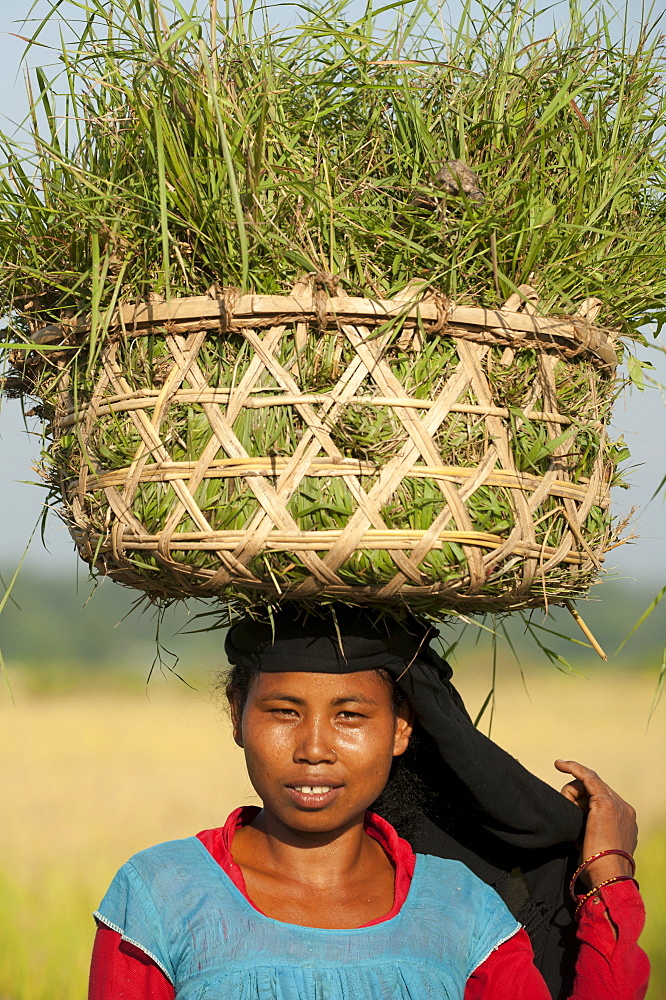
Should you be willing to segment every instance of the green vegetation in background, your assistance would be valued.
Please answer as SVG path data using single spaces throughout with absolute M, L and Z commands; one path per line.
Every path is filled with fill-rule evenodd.
M 137 594 L 103 579 L 95 586 L 86 576 L 77 587 L 74 575 L 52 576 L 25 572 L 19 576 L 2 616 L 2 648 L 8 668 L 29 669 L 36 685 L 45 691 L 80 686 L 88 673 L 110 675 L 108 683 L 137 682 L 144 685 L 153 665 L 160 666 L 160 656 L 166 669 L 171 667 L 188 675 L 218 668 L 226 663 L 223 648 L 224 634 L 219 631 L 185 636 L 176 634 L 182 629 L 197 628 L 188 621 L 202 607 L 193 602 L 184 603 L 163 614 L 158 609 L 147 606 L 141 611 L 136 609 Z
M 20 577 L 2 616 L 2 647 L 9 668 L 29 673 L 34 686 L 45 691 L 99 683 L 102 672 L 111 686 L 129 674 L 129 683 L 144 685 L 156 656 L 157 612 L 149 608 L 143 613 L 131 610 L 137 597 L 130 591 L 104 580 L 90 595 L 92 585 L 86 580 L 77 591 L 72 577 L 38 576 L 27 572 Z M 651 588 L 627 581 L 607 581 L 595 589 L 600 600 L 579 603 L 581 613 L 611 657 L 610 667 L 654 669 L 656 679 L 664 640 L 662 620 L 655 613 L 630 640 L 616 659 L 612 655 L 652 597 Z M 187 680 L 205 678 L 208 672 L 226 664 L 223 648 L 224 631 L 183 634 L 203 626 L 193 618 L 208 606 L 189 601 L 174 607 L 165 613 L 159 629 L 164 664 L 173 666 Z M 540 610 L 530 616 L 534 633 L 544 645 L 585 672 L 599 664 L 595 653 L 578 644 L 583 637 L 566 612 L 555 607 L 547 619 Z M 548 656 L 539 650 L 520 619 L 513 616 L 499 621 L 498 652 L 508 669 L 513 669 L 513 652 L 501 629 L 504 624 L 521 661 L 547 664 Z M 491 634 L 473 625 L 465 629 L 461 642 L 452 651 L 453 665 L 481 657 L 489 663 Z M 440 627 L 444 648 L 453 646 L 463 630 L 460 622 L 454 619 Z M 85 680 L 86 675 L 97 673 L 97 679 Z M 178 664 L 168 651 L 180 657 Z M 492 620 L 486 619 L 486 627 L 492 627 Z M 567 634 L 572 642 L 562 641 Z
M 0 994 L 8 1000 L 82 1000 L 86 995 L 88 972 L 94 934 L 94 922 L 91 915 L 98 902 L 99 890 L 83 872 L 67 872 L 55 866 L 44 873 L 39 885 L 18 884 L 12 873 L 0 869 Z

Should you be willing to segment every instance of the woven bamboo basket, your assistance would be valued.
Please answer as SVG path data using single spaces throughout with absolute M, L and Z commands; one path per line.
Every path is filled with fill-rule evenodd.
M 600 300 L 586 299 L 574 317 L 537 316 L 534 290 L 525 285 L 498 311 L 456 306 L 434 293 L 408 290 L 391 300 L 347 297 L 322 278 L 298 283 L 291 295 L 239 295 L 231 291 L 122 308 L 112 321 L 92 395 L 77 394 L 72 373 L 63 370 L 53 428 L 65 515 L 80 555 L 100 573 L 159 598 L 243 595 L 250 600 L 324 600 L 406 606 L 425 611 L 509 611 L 565 601 L 586 592 L 612 540 L 608 507 L 613 466 L 605 433 L 614 387 L 616 353 L 611 334 L 593 325 Z M 415 387 L 399 377 L 432 341 L 450 354 L 435 383 Z M 369 413 L 386 419 L 389 432 L 380 447 L 346 447 L 346 429 Z M 547 441 L 546 467 L 537 475 L 520 458 L 521 436 L 528 427 Z M 587 384 L 585 407 L 572 414 L 562 403 L 568 381 Z M 573 458 L 594 439 L 596 448 L 588 476 L 577 475 Z M 290 434 L 266 448 L 266 434 L 278 415 Z M 306 373 L 299 360 L 309 350 L 309 359 L 326 356 L 313 392 L 312 360 Z M 216 363 L 221 344 L 236 344 L 236 362 Z M 130 443 L 131 460 L 118 461 L 118 429 Z M 151 370 L 137 376 L 132 359 L 140 347 Z M 312 508 L 327 516 L 329 527 L 312 529 Z M 474 456 L 464 452 L 469 436 L 477 440 Z M 186 436 L 197 427 L 197 448 Z M 161 521 L 154 520 L 157 509 L 170 511 Z

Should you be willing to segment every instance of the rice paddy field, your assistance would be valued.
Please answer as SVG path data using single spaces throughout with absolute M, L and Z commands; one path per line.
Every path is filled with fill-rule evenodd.
M 222 701 L 210 691 L 210 678 L 204 675 L 194 692 L 173 678 L 156 677 L 149 686 L 108 676 L 55 693 L 26 682 L 27 673 L 16 670 L 12 676 L 15 705 L 4 683 L 0 690 L 0 731 L 4 734 L 0 791 L 0 1000 L 79 1000 L 86 995 L 87 968 L 94 929 L 91 914 L 115 871 L 133 852 L 151 844 L 220 824 L 234 805 L 253 800 L 239 750 L 232 743 Z M 662 778 L 666 755 L 665 703 L 658 706 L 646 730 L 656 683 L 655 673 L 595 671 L 586 678 L 526 666 L 524 687 L 517 668 L 499 672 L 492 736 L 544 779 L 559 784 L 551 762 L 557 756 L 574 757 L 592 765 L 638 808 L 641 829 L 637 869 L 648 908 L 648 923 L 642 942 L 653 962 L 650 1000 L 666 997 L 666 789 Z M 483 705 L 490 682 L 490 671 L 474 662 L 457 669 L 456 680 L 473 715 Z

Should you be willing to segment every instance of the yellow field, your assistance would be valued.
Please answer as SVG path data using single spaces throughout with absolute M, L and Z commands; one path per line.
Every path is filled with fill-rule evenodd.
M 174 680 L 152 682 L 148 694 L 110 690 L 46 697 L 22 692 L 15 678 L 17 706 L 13 708 L 6 690 L 0 690 L 0 730 L 2 734 L 2 773 L 0 799 L 0 1000 L 84 1000 L 88 958 L 94 929 L 91 914 L 117 867 L 133 852 L 151 844 L 220 824 L 234 805 L 253 800 L 240 753 L 233 745 L 222 706 L 190 692 Z M 531 704 L 515 674 L 500 683 L 493 735 L 508 750 L 555 785 L 563 783 L 549 765 L 555 756 L 574 756 L 594 766 L 638 807 L 643 830 L 637 863 L 649 910 L 649 925 L 644 940 L 655 969 L 650 996 L 655 1000 L 666 997 L 666 965 L 663 942 L 666 938 L 666 790 L 663 779 L 666 742 L 663 704 L 645 733 L 655 677 L 596 675 L 590 680 L 541 671 L 527 677 Z M 459 672 L 457 679 L 472 711 L 482 703 L 488 679 L 470 668 Z

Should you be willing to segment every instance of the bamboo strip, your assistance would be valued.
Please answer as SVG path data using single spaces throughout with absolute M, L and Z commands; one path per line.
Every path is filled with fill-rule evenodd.
M 217 328 L 226 331 L 249 325 L 255 327 L 265 320 L 271 327 L 281 322 L 320 321 L 323 313 L 326 322 L 374 325 L 400 320 L 401 324 L 434 325 L 447 335 L 463 337 L 480 330 L 496 339 L 506 338 L 510 341 L 530 340 L 557 346 L 558 341 L 570 342 L 576 352 L 584 351 L 613 366 L 617 364 L 616 352 L 608 332 L 592 326 L 585 317 L 563 317 L 539 316 L 532 313 L 453 306 L 445 314 L 436 299 L 407 302 L 398 298 L 377 300 L 340 295 L 334 297 L 262 295 L 249 294 L 236 297 L 232 304 L 226 298 L 216 299 L 206 296 L 175 298 L 168 302 L 147 302 L 121 307 L 111 319 L 109 331 L 121 330 L 127 334 L 143 332 L 145 327 L 166 326 L 171 330 L 194 323 L 198 329 Z M 84 325 L 75 330 L 76 337 L 84 336 L 90 329 Z
M 345 528 L 328 530 L 283 532 L 277 530 L 270 533 L 263 544 L 272 551 L 292 551 L 297 550 L 321 552 L 343 539 Z M 170 537 L 170 548 L 174 551 L 187 551 L 195 547 L 204 550 L 233 550 L 244 535 L 244 530 L 221 532 L 177 532 Z M 428 533 L 424 530 L 404 530 L 400 529 L 381 531 L 368 529 L 356 544 L 356 549 L 373 550 L 411 549 Z M 480 532 L 442 531 L 431 547 L 439 549 L 450 543 L 473 546 L 491 550 L 500 549 L 506 540 L 496 535 Z M 140 540 L 130 536 L 127 541 L 130 548 L 137 551 L 158 549 L 161 536 L 144 534 Z M 527 543 L 517 543 L 513 551 L 523 557 L 534 557 L 542 550 L 540 546 Z M 578 553 L 569 553 L 562 561 L 568 564 L 579 565 L 587 561 L 585 556 Z M 103 536 L 93 533 L 90 538 L 97 541 Z M 546 554 L 551 555 L 556 551 L 552 548 L 546 548 Z M 350 593 L 355 588 L 349 587 Z
M 543 600 L 540 593 L 535 592 L 517 597 L 506 594 L 495 596 L 485 594 L 469 596 L 463 589 L 466 580 L 462 578 L 454 583 L 430 583 L 426 585 L 407 585 L 400 594 L 400 601 L 409 604 L 415 601 L 435 601 L 450 614 L 463 613 L 469 615 L 499 612 L 504 613 L 527 608 L 538 608 L 543 606 Z M 125 584 L 146 591 L 153 596 L 169 600 L 182 599 L 182 591 L 158 575 L 148 579 L 137 569 L 129 564 L 122 576 L 115 577 Z M 329 586 L 325 594 L 331 599 L 385 608 L 384 585 L 359 585 L 352 588 L 343 584 Z M 216 571 L 205 567 L 195 567 L 180 565 L 180 571 L 188 574 L 188 590 L 200 597 L 210 597 L 216 593 L 215 585 Z M 266 600 L 296 600 L 299 584 L 286 584 L 277 588 L 274 581 L 255 578 L 252 584 L 253 593 Z M 552 600 L 561 603 L 570 591 L 569 585 L 554 591 Z M 71 530 L 81 552 L 85 550 L 85 544 L 76 527 Z
M 203 475 L 207 480 L 255 476 L 277 476 L 285 470 L 288 459 L 279 457 L 270 458 L 226 459 L 211 461 Z M 377 476 L 378 468 L 371 464 L 345 458 L 341 463 L 313 459 L 304 474 L 308 477 L 330 477 L 356 475 Z M 477 472 L 477 468 L 416 465 L 405 471 L 402 478 L 443 479 L 461 485 L 473 479 Z M 158 462 L 144 466 L 140 482 L 167 482 L 177 479 L 190 480 L 195 467 L 195 462 Z M 495 468 L 483 479 L 483 485 L 498 486 L 508 489 L 535 490 L 541 483 L 540 477 Z M 545 495 L 565 497 L 581 502 L 588 494 L 587 480 L 577 483 L 554 480 Z M 89 492 L 120 485 L 125 482 L 128 469 L 122 468 L 87 477 L 87 488 Z M 594 504 L 604 508 L 609 502 L 609 494 L 607 490 L 594 495 Z
M 160 390 L 143 390 L 124 397 L 109 397 L 107 402 L 97 406 L 96 413 L 100 416 L 153 407 Z M 301 403 L 310 405 L 325 402 L 331 398 L 330 393 L 259 396 L 250 396 L 243 401 L 243 407 L 257 409 L 276 406 L 289 406 Z M 435 403 L 431 400 L 414 397 L 362 396 L 350 397 L 344 405 L 386 406 L 430 409 Z M 199 391 L 181 388 L 174 396 L 174 402 L 185 405 L 228 402 L 232 397 L 233 390 L 223 389 L 211 389 Z M 483 416 L 489 415 L 510 418 L 511 411 L 502 407 L 455 403 L 449 407 L 449 412 L 473 414 Z M 575 421 L 557 412 L 529 410 L 522 415 L 529 421 L 543 421 L 565 426 L 570 425 Z M 69 408 L 59 422 L 63 428 L 74 426 L 85 415 L 88 404 L 80 402 L 77 408 Z M 602 429 L 600 423 L 596 429 Z
M 564 605 L 577 623 L 590 642 L 590 643 L 602 660 L 607 661 L 607 655 L 586 623 L 580 614 L 570 601 L 566 600 Z

